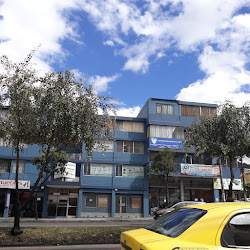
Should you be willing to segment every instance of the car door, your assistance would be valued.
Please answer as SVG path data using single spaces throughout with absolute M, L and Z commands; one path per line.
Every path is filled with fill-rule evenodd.
M 250 209 L 241 209 L 243 210 L 238 210 L 231 213 L 226 217 L 219 230 L 217 236 L 216 241 L 216 245 L 218 250 L 230 250 L 234 249 L 243 250 L 250 249 Z

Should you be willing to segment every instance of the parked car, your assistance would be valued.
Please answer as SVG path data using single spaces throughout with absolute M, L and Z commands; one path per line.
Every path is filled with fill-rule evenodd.
M 250 203 L 224 202 L 226 203 L 216 203 L 198 204 L 174 210 L 172 212 L 168 213 L 144 228 L 123 232 L 121 235 L 121 249 L 126 250 L 130 249 L 135 250 L 158 250 L 187 249 L 218 250 L 229 249 L 231 248 L 241 250 L 250 249 Z
M 199 204 L 203 204 L 206 202 L 190 201 L 182 201 L 184 202 L 179 202 L 167 208 L 165 208 L 158 210 L 154 212 L 154 219 L 156 219 L 174 210 L 184 206 Z

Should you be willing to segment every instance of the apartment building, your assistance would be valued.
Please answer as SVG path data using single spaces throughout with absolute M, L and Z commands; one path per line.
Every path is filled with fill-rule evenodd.
M 36 198 L 30 202 L 23 213 L 23 217 L 33 217 L 37 206 L 39 217 L 126 217 L 133 218 L 150 216 L 151 209 L 165 202 L 164 184 L 158 179 L 149 179 L 148 170 L 155 154 L 167 147 L 176 152 L 177 157 L 176 172 L 172 173 L 169 185 L 170 189 L 170 203 L 186 200 L 203 200 L 207 202 L 219 201 L 221 197 L 219 174 L 219 168 L 214 161 L 196 155 L 194 149 L 186 151 L 183 144 L 186 128 L 190 126 L 195 119 L 201 115 L 212 115 L 216 110 L 216 105 L 163 99 L 149 98 L 136 118 L 124 117 L 116 117 L 113 122 L 113 134 L 105 144 L 106 151 L 102 152 L 101 148 L 96 145 L 93 151 L 93 157 L 88 159 L 84 144 L 74 151 L 67 152 L 70 156 L 70 161 L 67 165 L 65 174 L 55 174 L 43 183 L 38 192 Z M 16 155 L 11 147 L 6 147 L 3 140 L 0 140 L 0 216 L 5 217 L 12 216 L 13 194 L 15 175 L 15 165 Z M 21 199 L 29 199 L 30 191 L 38 175 L 36 168 L 31 162 L 32 157 L 39 155 L 39 147 L 35 145 L 26 145 L 20 157 L 21 161 L 19 179 L 19 186 L 21 190 Z M 236 192 L 240 191 L 241 181 L 239 168 L 234 168 L 235 177 L 240 183 L 234 187 Z M 231 177 L 228 167 L 223 167 L 223 177 L 226 181 Z

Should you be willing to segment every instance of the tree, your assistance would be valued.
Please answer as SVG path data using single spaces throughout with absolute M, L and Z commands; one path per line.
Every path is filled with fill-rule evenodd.
M 219 107 L 217 114 L 213 116 L 209 117 L 201 117 L 192 124 L 187 130 L 185 143 L 187 147 L 191 146 L 195 146 L 198 153 L 203 155 L 207 155 L 211 157 L 217 157 L 222 158 L 228 157 L 231 176 L 228 195 L 228 201 L 233 201 L 232 192 L 232 185 L 234 180 L 233 165 L 233 160 L 238 157 L 242 157 L 246 154 L 249 147 L 247 142 L 249 141 L 248 134 L 249 132 L 246 128 L 246 114 L 245 116 L 242 108 L 238 108 L 234 105 L 231 102 L 227 101 Z
M 163 149 L 165 150 L 159 152 L 153 159 L 153 162 L 151 166 L 150 165 L 151 175 L 161 178 L 164 181 L 166 194 L 166 203 L 168 206 L 170 201 L 169 198 L 169 186 L 168 188 L 169 177 L 170 173 L 176 171 L 176 153 L 167 148 Z
M 4 138 L 13 148 L 16 154 L 16 174 L 15 178 L 16 184 L 14 204 L 14 213 L 15 215 L 14 226 L 11 233 L 14 235 L 21 233 L 19 222 L 20 220 L 21 206 L 19 196 L 18 182 L 19 176 L 19 163 L 20 153 L 23 149 L 24 143 L 31 143 L 29 135 L 31 134 L 34 127 L 33 104 L 32 91 L 33 93 L 33 85 L 38 81 L 34 71 L 29 65 L 32 55 L 32 53 L 26 57 L 24 61 L 18 64 L 12 62 L 5 56 L 0 56 L 0 62 L 4 70 L 0 75 L 0 106 L 8 105 L 8 112 L 5 118 L 0 119 L 0 137 Z
M 16 165 L 16 194 L 14 206 L 14 226 L 12 229 L 12 234 L 17 235 L 22 233 L 20 226 L 20 214 L 25 205 L 20 203 L 18 186 L 19 154 L 23 144 L 38 144 L 40 147 L 40 156 L 36 157 L 32 161 L 39 171 L 38 177 L 32 189 L 30 199 L 34 196 L 38 187 L 45 175 L 49 176 L 56 171 L 63 171 L 65 165 L 69 159 L 65 152 L 65 147 L 73 149 L 84 143 L 89 156 L 95 143 L 102 145 L 109 134 L 110 129 L 109 122 L 111 119 L 108 113 L 110 109 L 114 110 L 114 106 L 107 102 L 112 98 L 100 96 L 94 93 L 91 86 L 87 86 L 84 79 L 77 81 L 70 70 L 55 72 L 50 72 L 41 77 L 37 77 L 36 71 L 32 69 L 30 61 L 34 52 L 31 52 L 23 62 L 18 64 L 12 63 L 6 56 L 2 56 L 0 61 L 6 71 L 0 75 L 2 95 L 1 96 L 2 106 L 5 102 L 8 107 L 8 119 L 1 120 L 0 127 L 0 135 L 11 142 L 17 154 Z M 102 116 L 99 115 L 99 110 L 102 110 Z
M 31 197 L 32 197 L 45 173 L 50 175 L 58 171 L 63 172 L 65 165 L 69 159 L 65 152 L 66 148 L 75 149 L 84 143 L 89 156 L 91 156 L 91 150 L 95 144 L 102 145 L 109 135 L 112 128 L 109 126 L 111 119 L 107 112 L 114 108 L 114 106 L 105 102 L 111 98 L 97 95 L 92 91 L 92 86 L 86 86 L 83 80 L 79 81 L 75 79 L 74 75 L 70 70 L 66 70 L 64 74 L 63 71 L 47 73 L 44 77 L 40 79 L 41 84 L 38 89 L 34 97 L 35 103 L 35 110 L 36 130 L 32 132 L 33 141 L 41 147 L 40 156 L 33 159 L 33 164 L 36 165 L 40 172 L 32 190 Z M 102 117 L 98 113 L 98 109 L 102 109 Z

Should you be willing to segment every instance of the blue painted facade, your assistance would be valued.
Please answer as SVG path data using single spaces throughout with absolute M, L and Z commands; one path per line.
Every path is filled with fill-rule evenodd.
M 180 128 L 185 128 L 191 125 L 195 118 L 190 116 L 183 116 L 181 112 L 182 105 L 216 108 L 216 105 L 210 104 L 183 102 L 176 100 L 155 99 L 151 98 L 145 104 L 136 118 L 122 117 L 117 117 L 114 123 L 114 131 L 113 136 L 110 140 L 111 145 L 110 152 L 102 152 L 94 151 L 91 159 L 88 159 L 84 145 L 76 151 L 70 152 L 72 157 L 70 161 L 76 164 L 76 169 L 75 178 L 69 181 L 64 178 L 58 179 L 51 177 L 40 189 L 38 195 L 38 203 L 40 211 L 39 216 L 46 217 L 147 217 L 150 215 L 150 208 L 157 206 L 164 201 L 164 190 L 159 180 L 149 180 L 146 166 L 150 165 L 153 155 L 163 149 L 152 147 L 148 139 L 154 137 L 150 132 L 150 126 L 156 126 Z M 183 176 L 180 169 L 180 163 L 185 163 L 187 155 L 183 148 L 174 148 L 178 160 L 176 172 L 171 175 L 178 177 L 171 180 L 170 187 L 170 198 L 172 203 L 177 201 L 191 199 L 198 199 L 211 197 L 211 201 L 217 201 L 219 196 L 219 191 L 213 189 L 213 178 L 209 178 L 190 176 Z M 25 172 L 19 174 L 19 179 L 25 181 L 30 181 L 30 187 L 33 186 L 38 174 L 36 167 L 31 164 L 32 157 L 39 155 L 39 147 L 36 145 L 28 145 L 21 154 L 20 159 L 25 161 Z M 14 163 L 16 156 L 11 147 L 6 147 L 0 146 L 0 160 L 10 160 L 11 164 L 8 172 L 0 171 L 0 180 L 15 180 L 15 175 L 13 169 Z M 0 216 L 6 217 L 11 215 L 11 201 L 12 193 L 10 188 L 6 188 L 0 187 L 0 194 L 4 199 L 4 209 L 0 212 Z M 118 128 L 118 124 L 123 122 L 127 124 L 133 123 L 142 125 L 139 131 L 122 131 Z M 156 112 L 156 105 L 172 105 L 173 109 L 172 114 L 160 114 Z M 223 171 L 224 178 L 230 178 L 230 173 L 226 167 Z M 30 190 L 23 189 L 22 192 L 23 199 L 27 198 Z M 235 178 L 240 178 L 240 173 L 239 169 L 235 169 Z M 194 157 L 193 150 L 187 153 Z M 171 138 L 178 141 L 181 139 L 175 138 Z M 23 216 L 32 216 L 31 213 Z M 8 205 L 7 199 L 11 199 Z M 30 205 L 34 206 L 34 202 Z

